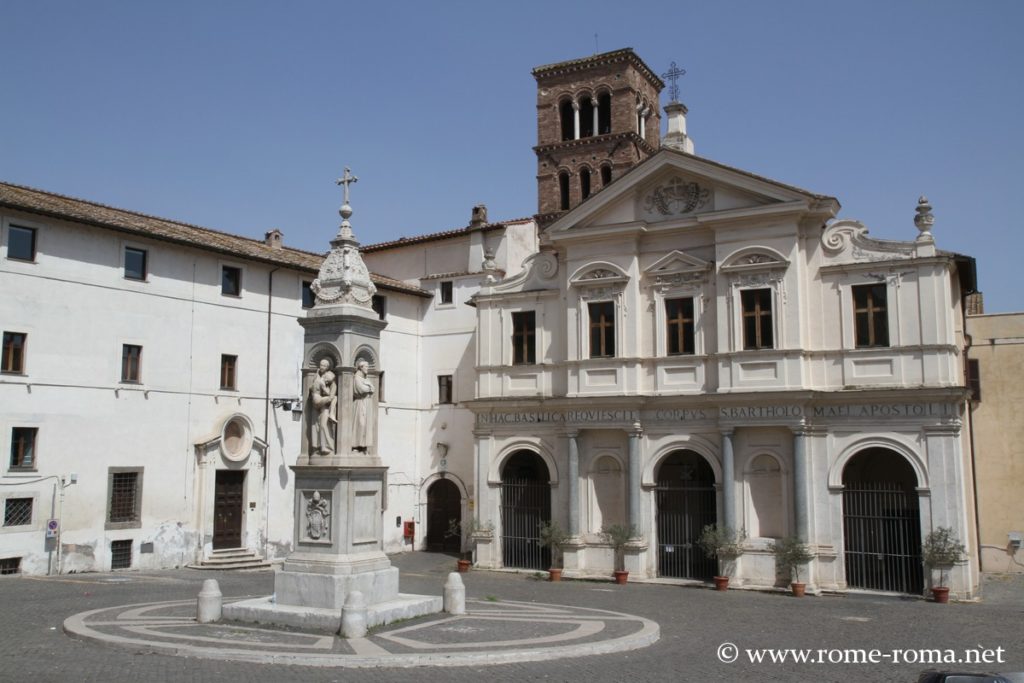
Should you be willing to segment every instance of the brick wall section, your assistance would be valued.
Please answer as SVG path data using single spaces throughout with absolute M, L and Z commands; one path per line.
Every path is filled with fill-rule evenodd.
M 660 117 L 659 94 L 664 84 L 629 48 L 581 59 L 538 68 L 533 72 L 538 84 L 537 114 L 538 143 L 535 149 L 538 159 L 538 212 L 542 225 L 561 212 L 560 172 L 568 172 L 570 180 L 569 207 L 573 208 L 582 202 L 580 170 L 587 167 L 591 172 L 591 196 L 602 189 L 600 168 L 604 164 L 611 164 L 613 181 L 638 163 L 647 158 L 658 149 L 660 136 Z M 600 92 L 611 92 L 611 133 L 563 142 L 559 104 L 567 98 L 597 97 Z M 643 140 L 638 134 L 636 106 L 639 98 L 650 110 Z

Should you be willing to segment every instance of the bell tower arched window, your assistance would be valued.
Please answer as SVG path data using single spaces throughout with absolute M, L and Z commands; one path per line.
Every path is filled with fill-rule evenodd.
M 559 175 L 560 203 L 560 210 L 567 210 L 570 208 L 569 183 L 569 177 L 568 173 L 563 171 Z
M 559 112 L 561 131 L 561 140 L 566 141 L 574 139 L 574 119 L 575 115 L 571 99 L 565 99 L 560 102 L 559 107 Z
M 580 178 L 581 198 L 585 200 L 591 195 L 591 174 L 589 169 L 584 168 L 580 170 Z
M 595 119 L 595 108 L 592 98 L 588 96 L 584 96 L 580 101 L 580 137 L 583 138 L 591 137 L 596 134 L 594 129 Z
M 602 165 L 600 170 L 602 187 L 606 186 L 611 183 L 612 179 L 612 170 L 609 164 Z
M 611 95 L 607 92 L 603 92 L 598 95 L 597 101 L 598 117 L 597 115 L 598 125 L 598 129 L 597 134 L 602 135 L 611 133 Z

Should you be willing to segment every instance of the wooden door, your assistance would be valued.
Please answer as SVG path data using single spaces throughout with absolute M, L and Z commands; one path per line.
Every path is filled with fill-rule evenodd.
M 238 548 L 242 547 L 242 526 L 243 516 L 245 471 L 220 470 L 216 472 L 213 547 L 215 549 Z

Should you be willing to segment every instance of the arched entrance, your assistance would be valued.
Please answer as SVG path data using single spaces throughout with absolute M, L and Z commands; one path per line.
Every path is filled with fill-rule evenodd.
M 858 452 L 843 469 L 843 520 L 846 582 L 849 587 L 917 594 L 923 593 L 923 571 L 921 561 L 920 515 L 916 476 L 911 466 L 902 455 L 890 449 L 875 447 Z
M 717 507 L 714 472 L 708 462 L 695 451 L 679 450 L 669 454 L 659 466 L 656 481 L 656 490 L 659 576 L 709 580 L 717 573 L 716 563 L 702 552 L 697 543 L 704 526 L 717 523 Z
M 534 452 L 521 450 L 509 457 L 502 470 L 501 513 L 503 566 L 542 570 L 550 567 L 550 549 L 539 545 L 539 528 L 542 523 L 551 521 L 550 475 L 546 463 Z
M 432 483 L 427 490 L 427 515 L 426 546 L 428 551 L 439 552 L 459 552 L 461 548 L 461 534 L 458 530 L 461 523 L 461 496 L 457 485 L 450 480 L 442 478 Z M 454 529 L 456 533 L 448 533 Z

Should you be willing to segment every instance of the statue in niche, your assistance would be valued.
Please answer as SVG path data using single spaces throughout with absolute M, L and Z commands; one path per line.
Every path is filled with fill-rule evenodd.
M 329 537 L 329 525 L 330 509 L 329 502 L 321 496 L 319 492 L 315 491 L 312 497 L 308 502 L 306 507 L 307 525 L 307 536 L 314 540 L 318 540 Z
M 360 359 L 356 365 L 356 371 L 353 377 L 353 450 L 364 452 L 373 444 L 373 428 L 372 405 L 374 388 L 367 376 L 369 364 L 365 359 Z
M 321 454 L 329 454 L 335 452 L 335 439 L 334 434 L 337 423 L 336 411 L 337 405 L 337 386 L 335 380 L 335 374 L 330 370 L 331 364 L 327 358 L 320 360 L 317 376 L 314 380 L 310 392 L 310 401 L 316 414 L 312 429 L 310 451 Z

